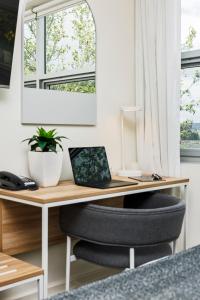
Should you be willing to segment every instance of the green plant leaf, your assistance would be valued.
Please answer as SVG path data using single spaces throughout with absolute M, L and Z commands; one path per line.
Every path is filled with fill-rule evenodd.
M 28 141 L 30 141 L 30 138 L 29 138 L 22 140 L 22 143 Z
M 40 141 L 39 140 L 38 145 L 43 152 L 46 146 L 47 146 L 47 142 L 43 141 Z
M 63 148 L 62 145 L 58 143 L 58 145 L 63 152 Z
M 39 128 L 38 127 L 35 135 L 34 135 L 30 138 L 23 140 L 23 142 L 27 141 L 29 146 L 30 144 L 31 148 L 31 151 L 36 151 L 37 148 L 40 148 L 42 152 L 57 152 L 57 145 L 63 152 L 63 148 L 61 144 L 63 138 L 64 139 L 68 139 L 67 137 L 63 136 L 58 136 L 56 130 L 57 129 L 54 129 L 47 131 L 42 127 Z
M 56 136 L 55 139 L 70 139 L 64 136 Z
M 49 145 L 49 149 L 52 153 L 53 152 L 57 153 L 56 148 L 56 144 L 55 146 L 53 145 Z
M 37 143 L 32 145 L 31 146 L 31 151 L 36 151 L 37 147 L 38 149 L 38 144 Z

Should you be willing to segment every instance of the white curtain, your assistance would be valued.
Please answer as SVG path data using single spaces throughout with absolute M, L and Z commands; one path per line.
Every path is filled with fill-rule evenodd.
M 180 132 L 179 119 L 180 77 L 181 55 L 180 47 L 181 43 L 180 39 L 181 27 L 181 0 L 135 0 L 135 89 L 136 105 L 142 107 L 143 111 L 138 113 L 137 118 L 137 145 L 138 161 L 142 170 L 152 172 L 156 172 L 162 175 L 175 176 L 179 176 L 180 166 Z

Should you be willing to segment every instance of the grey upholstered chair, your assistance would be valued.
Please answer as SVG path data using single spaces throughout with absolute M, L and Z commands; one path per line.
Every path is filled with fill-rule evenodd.
M 70 263 L 74 257 L 70 255 L 71 247 L 71 236 L 80 240 L 74 247 L 73 251 L 76 258 L 86 260 L 98 264 L 106 266 L 124 268 L 133 268 L 143 264 L 169 255 L 175 252 L 175 243 L 179 236 L 181 231 L 185 210 L 185 204 L 179 199 L 169 195 L 158 193 L 145 193 L 143 194 L 133 195 L 125 197 L 124 204 L 124 208 L 107 207 L 94 204 L 81 204 L 62 207 L 60 210 L 60 224 L 62 231 L 67 235 L 67 262 L 66 289 L 69 290 L 70 276 Z M 173 250 L 169 244 L 174 243 Z

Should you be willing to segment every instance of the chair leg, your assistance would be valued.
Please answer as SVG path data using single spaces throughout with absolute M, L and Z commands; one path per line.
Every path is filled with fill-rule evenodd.
M 135 267 L 135 253 L 134 248 L 130 248 L 129 252 L 130 250 L 129 254 L 130 260 L 130 269 L 134 269 Z
M 172 242 L 172 251 L 173 255 L 176 254 L 176 240 Z
M 66 252 L 66 291 L 69 291 L 70 287 L 70 276 L 71 258 L 70 260 L 71 256 L 71 239 L 68 235 L 67 237 Z

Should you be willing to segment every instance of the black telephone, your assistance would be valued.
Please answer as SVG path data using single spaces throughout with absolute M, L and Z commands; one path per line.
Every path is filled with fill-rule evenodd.
M 0 174 L 0 188 L 3 189 L 11 190 L 16 191 L 29 189 L 27 190 L 37 190 L 38 188 L 38 186 L 36 182 L 26 177 L 21 176 L 17 176 L 9 172 L 5 171 L 1 171 Z

